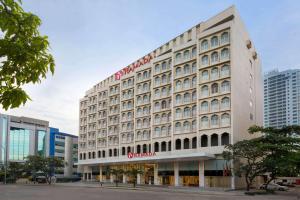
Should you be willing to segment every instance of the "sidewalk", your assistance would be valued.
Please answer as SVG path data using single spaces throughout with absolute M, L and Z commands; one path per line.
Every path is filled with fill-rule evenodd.
M 132 184 L 127 184 L 119 183 L 117 188 L 114 183 L 104 183 L 103 182 L 102 187 L 99 182 L 76 182 L 72 183 L 55 183 L 54 186 L 75 187 L 99 188 L 112 189 L 134 190 L 147 191 L 168 192 L 187 193 L 192 194 L 190 193 L 210 195 L 210 194 L 217 195 L 215 194 L 221 195 L 236 196 L 240 196 L 240 195 L 244 196 L 244 191 L 232 190 L 225 189 L 221 188 L 212 188 L 206 189 L 208 188 L 188 187 L 179 186 L 177 187 L 173 186 L 141 185 L 137 185 L 135 189 Z

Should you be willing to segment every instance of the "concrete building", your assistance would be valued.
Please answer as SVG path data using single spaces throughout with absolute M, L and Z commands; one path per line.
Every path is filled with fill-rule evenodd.
M 77 163 L 78 159 L 78 136 L 73 135 L 65 133 L 59 131 L 59 129 L 50 127 L 50 148 L 49 153 L 50 151 L 50 156 L 54 156 L 59 158 L 64 161 L 65 167 L 60 169 L 55 169 L 55 173 L 57 177 L 63 176 L 66 177 L 70 177 L 76 175 L 77 175 L 77 165 L 74 165 Z
M 9 115 L 0 114 L 0 153 L 0 162 L 3 164 L 7 157 L 7 162 L 25 162 L 27 156 L 34 155 L 49 156 L 49 134 L 48 130 L 49 122 L 47 121 L 25 117 L 20 117 Z
M 289 125 L 300 125 L 300 69 L 296 69 L 292 70 L 288 70 L 280 72 L 277 70 L 272 71 L 264 75 L 264 126 L 267 127 L 281 128 L 281 127 Z
M 200 23 L 178 36 L 104 80 L 93 86 L 80 101 L 79 132 L 79 159 L 78 163 L 84 180 L 114 181 L 116 178 L 126 183 L 133 180 L 124 174 L 120 177 L 114 177 L 107 173 L 109 169 L 120 168 L 127 170 L 134 168 L 142 169 L 145 174 L 137 176 L 137 182 L 141 184 L 197 186 L 202 187 L 238 187 L 239 180 L 228 172 L 231 165 L 222 158 L 221 154 L 226 144 L 230 144 L 251 137 L 246 131 L 252 124 L 263 125 L 263 94 L 261 68 L 259 58 L 253 44 L 235 7 L 231 7 L 209 19 Z

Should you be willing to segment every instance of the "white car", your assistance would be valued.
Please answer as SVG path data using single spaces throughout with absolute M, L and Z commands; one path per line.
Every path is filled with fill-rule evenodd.
M 288 190 L 288 187 L 279 185 L 274 183 L 269 183 L 267 187 L 268 190 L 273 190 L 284 191 Z M 260 189 L 266 189 L 266 184 L 262 184 L 260 187 Z

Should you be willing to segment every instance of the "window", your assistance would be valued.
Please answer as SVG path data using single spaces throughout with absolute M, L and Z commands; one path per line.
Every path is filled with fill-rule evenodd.
M 192 116 L 195 117 L 197 113 L 197 109 L 195 104 L 192 108 Z
M 222 97 L 221 104 L 221 109 L 228 109 L 230 106 L 230 101 L 228 97 L 224 97 L 223 99 Z
M 197 81 L 196 77 L 193 77 L 192 80 L 192 87 L 196 87 Z
M 212 111 L 215 111 L 219 110 L 219 103 L 217 99 L 215 99 L 211 101 L 211 107 Z
M 143 76 L 144 79 L 148 78 L 148 72 L 146 71 L 144 71 Z
M 156 102 L 155 105 L 155 109 L 156 111 L 160 110 L 160 106 L 159 102 Z
M 183 145 L 184 149 L 189 149 L 189 139 L 187 138 L 186 137 L 183 141 Z
M 178 121 L 175 125 L 175 131 L 176 133 L 180 133 L 181 129 L 181 123 L 179 122 Z
M 221 92 L 229 92 L 230 90 L 230 86 L 229 81 L 223 81 L 221 85 Z
M 195 61 L 193 64 L 192 62 L 192 73 L 196 73 L 197 70 L 197 66 Z
M 161 128 L 157 127 L 155 129 L 155 137 L 161 136 L 160 135 L 160 129 Z
M 160 83 L 160 79 L 161 78 L 157 77 L 155 79 L 155 84 L 157 87 Z
M 163 62 L 162 65 L 162 70 L 166 70 L 167 69 L 167 65 L 166 62 Z
M 160 90 L 158 89 L 156 89 L 154 93 L 155 98 L 159 98 L 160 96 Z
M 208 139 L 207 135 L 202 135 L 201 138 L 201 147 L 207 147 L 208 145 Z
M 166 96 L 167 94 L 167 90 L 164 86 L 162 89 L 162 96 Z
M 190 67 L 187 63 L 184 67 L 184 74 L 187 75 L 191 73 L 190 68 Z
M 208 57 L 209 56 L 205 55 L 203 57 L 202 55 L 201 61 L 202 65 L 208 65 Z
M 192 101 L 196 101 L 197 99 L 196 91 L 193 91 L 192 94 Z
M 228 48 L 224 48 L 223 50 L 222 48 L 221 55 L 221 60 L 229 59 L 229 52 Z
M 180 62 L 182 57 L 181 53 L 177 53 L 175 57 L 176 62 Z
M 175 144 L 175 148 L 176 150 L 180 150 L 181 148 L 181 140 L 180 139 L 176 139 Z
M 219 117 L 216 115 L 212 115 L 211 120 L 211 125 L 214 126 L 218 126 L 219 124 Z
M 207 101 L 203 101 L 201 104 L 201 112 L 208 112 L 208 102 Z
M 211 38 L 211 47 L 213 48 L 217 46 L 218 46 L 218 38 L 219 37 L 215 36 Z
M 221 75 L 222 77 L 229 76 L 230 71 L 229 70 L 229 66 L 227 65 L 223 65 L 221 68 Z
M 162 75 L 162 84 L 168 83 L 167 82 L 167 77 L 164 73 L 164 75 Z
M 192 50 L 192 58 L 195 58 L 197 53 L 197 50 L 195 46 Z
M 229 143 L 229 134 L 225 132 L 225 134 L 224 132 L 221 136 L 221 145 L 228 145 Z
M 208 49 L 208 41 L 207 40 L 203 40 L 201 43 L 201 50 L 204 51 Z
M 212 68 L 211 73 L 211 79 L 214 80 L 218 78 L 218 69 L 219 68 L 216 67 Z
M 222 126 L 226 126 L 230 125 L 230 115 L 227 113 L 225 113 L 221 115 L 221 124 Z
M 221 44 L 225 44 L 225 43 L 229 42 L 229 33 L 228 32 L 224 32 L 223 34 L 222 32 L 221 39 Z
M 218 146 L 218 135 L 216 134 L 212 134 L 211 137 L 211 146 Z
M 164 109 L 168 108 L 167 107 L 167 104 L 165 100 L 163 100 L 161 104 L 161 108 Z
M 143 89 L 144 91 L 148 91 L 148 84 L 146 83 L 143 84 Z
M 180 94 L 177 94 L 176 97 L 176 104 L 178 105 L 182 103 L 182 99 Z
M 185 50 L 187 51 L 184 51 L 184 58 L 185 60 L 190 59 L 190 54 L 189 50 Z
M 189 89 L 190 87 L 190 81 L 188 78 L 186 80 L 185 78 L 183 84 L 184 88 L 185 89 Z
M 213 63 L 218 62 L 218 53 L 217 52 L 213 52 L 211 55 L 211 62 Z
M 208 96 L 209 94 L 208 87 L 209 86 L 205 85 L 201 87 L 201 96 L 204 97 Z
M 207 116 L 203 116 L 201 119 L 201 128 L 208 128 L 208 117 Z
M 201 74 L 202 81 L 206 81 L 210 79 L 209 78 L 208 72 L 209 71 L 206 70 L 202 71 L 202 76 Z
M 161 152 L 165 152 L 167 149 L 166 144 L 167 143 L 163 141 L 161 144 Z
M 176 76 L 181 76 L 181 68 L 179 67 L 177 67 L 175 73 L 176 71 Z
M 160 65 L 158 64 L 156 65 L 155 66 L 155 73 L 159 73 L 160 71 Z
M 218 84 L 217 83 L 213 83 L 211 86 L 211 90 L 212 94 L 214 94 L 218 93 Z
M 184 96 L 184 103 L 189 103 L 191 100 L 191 95 L 189 93 L 185 93 Z
M 176 84 L 176 88 L 177 92 L 179 89 L 180 91 L 182 86 L 181 85 L 181 81 L 177 81 Z
M 184 110 L 184 117 L 186 118 L 191 116 L 191 111 L 189 107 L 185 107 Z
M 179 108 L 177 108 L 175 112 L 176 114 L 175 115 L 176 119 L 180 119 L 182 115 L 182 110 Z

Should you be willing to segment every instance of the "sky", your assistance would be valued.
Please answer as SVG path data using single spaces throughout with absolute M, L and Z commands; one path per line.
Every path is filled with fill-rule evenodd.
M 253 0 L 249 1 L 217 0 L 23 0 L 23 7 L 25 11 L 29 11 L 39 16 L 42 21 L 40 33 L 49 37 L 51 47 L 50 51 L 55 58 L 56 70 L 54 76 L 50 75 L 38 85 L 26 85 L 25 88 L 32 100 L 19 108 L 1 112 L 14 115 L 31 117 L 49 121 L 51 127 L 59 128 L 63 132 L 78 135 L 79 107 L 79 99 L 84 96 L 85 92 L 94 85 L 124 67 L 199 23 L 206 20 L 232 5 L 236 6 L 261 59 L 263 73 L 274 69 L 283 70 L 291 68 L 300 68 L 300 0 Z

